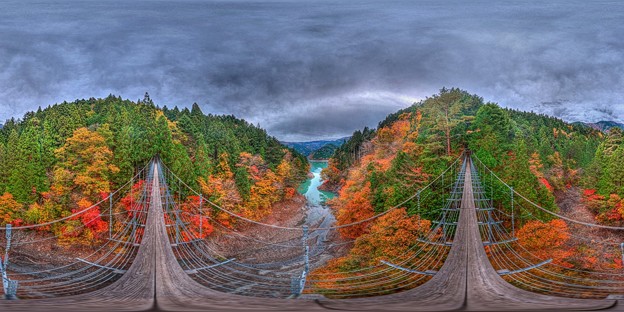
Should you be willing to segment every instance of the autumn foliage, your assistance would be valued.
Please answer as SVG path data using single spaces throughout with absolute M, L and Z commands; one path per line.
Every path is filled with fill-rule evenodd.
M 17 226 L 19 226 L 22 222 L 22 220 L 15 217 L 19 214 L 22 207 L 22 205 L 17 202 L 10 193 L 4 193 L 0 198 L 0 226 L 3 226 L 7 224 L 11 224 Z
M 570 238 L 569 230 L 567 224 L 562 220 L 557 219 L 548 222 L 534 221 L 530 221 L 517 231 L 517 236 L 520 244 L 526 248 L 532 254 L 541 259 L 552 259 L 555 264 L 567 267 L 573 267 L 569 262 L 569 258 L 575 253 L 566 244 Z
M 341 203 L 340 209 L 338 211 L 336 217 L 338 224 L 348 224 L 357 222 L 371 217 L 375 214 L 369 198 L 370 196 L 370 183 L 366 183 L 360 190 L 353 190 L 350 188 L 354 188 L 354 181 L 348 181 L 339 194 Z M 339 231 L 343 237 L 353 239 L 358 238 L 367 231 L 368 222 L 363 223 L 341 228 L 340 227 Z
M 404 207 L 392 211 L 371 222 L 370 230 L 356 239 L 354 246 L 346 256 L 330 260 L 328 265 L 311 273 L 311 279 L 326 280 L 322 282 L 318 282 L 313 285 L 314 289 L 329 296 L 336 291 L 343 291 L 352 292 L 352 296 L 357 296 L 359 291 L 365 292 L 365 289 L 359 289 L 349 283 L 350 277 L 354 278 L 360 275 L 371 274 L 370 270 L 357 272 L 357 269 L 378 266 L 382 260 L 398 263 L 405 261 L 412 261 L 417 262 L 421 254 L 417 254 L 411 250 L 416 246 L 418 238 L 422 237 L 430 231 L 431 222 L 416 216 L 408 216 Z M 384 285 L 379 285 L 375 290 L 384 290 Z M 390 289 L 396 287 L 396 284 L 386 286 Z M 357 273 L 351 273 L 354 269 Z M 354 279 L 356 281 L 361 282 L 360 280 Z
M 131 189 L 124 197 L 120 199 L 120 203 L 123 208 L 127 213 L 127 217 L 132 217 L 135 212 L 139 209 L 138 204 L 143 194 L 142 193 L 145 186 L 145 180 L 139 180 L 133 185 L 132 185 Z
M 253 220 L 259 220 L 271 213 L 273 205 L 281 200 L 294 198 L 296 192 L 295 188 L 298 184 L 297 171 L 291 164 L 293 160 L 290 152 L 286 152 L 282 160 L 275 169 L 271 169 L 260 155 L 253 155 L 243 151 L 239 156 L 239 160 L 235 166 L 237 173 L 233 173 L 228 162 L 229 156 L 225 153 L 220 155 L 217 172 L 197 181 L 202 192 L 207 199 L 225 210 Z M 219 208 L 213 207 L 210 217 L 216 221 L 227 227 L 233 227 L 237 219 Z M 236 180 L 241 181 L 240 175 L 245 175 L 249 177 L 249 183 L 242 186 Z
M 617 194 L 610 194 L 608 198 L 597 193 L 596 189 L 586 189 L 583 193 L 583 199 L 588 208 L 596 215 L 596 220 L 601 223 L 610 225 L 623 226 L 624 224 L 624 200 Z
M 190 221 L 190 225 L 188 228 L 189 233 L 183 233 L 188 236 L 183 239 L 187 241 L 193 238 L 198 238 L 202 239 L 205 238 L 213 232 L 214 228 L 209 217 L 211 211 L 210 206 L 206 206 L 202 205 L 201 215 L 199 210 L 200 206 L 200 197 L 195 195 L 187 197 L 185 201 L 179 204 L 179 207 L 181 211 L 181 219 Z
M 337 224 L 341 225 L 354 223 L 358 224 L 340 229 L 341 235 L 346 238 L 354 239 L 369 231 L 370 224 L 366 222 L 358 223 L 389 207 L 401 198 L 403 189 L 407 186 L 414 187 L 422 184 L 430 177 L 422 168 L 411 161 L 423 150 L 415 142 L 418 138 L 422 115 L 420 111 L 413 113 L 405 113 L 398 116 L 396 121 L 378 130 L 375 137 L 371 141 L 362 143 L 360 159 L 346 174 L 337 198 L 329 202 L 336 211 Z M 323 176 L 329 179 L 337 179 L 338 170 L 335 166 L 335 162 L 330 159 L 329 166 L 323 170 Z M 381 183 L 379 175 L 387 175 L 391 177 L 394 183 Z
M 78 128 L 62 147 L 55 151 L 60 162 L 55 166 L 52 185 L 49 192 L 43 192 L 41 202 L 31 204 L 25 214 L 25 221 L 30 224 L 37 224 L 50 221 L 73 214 L 78 214 L 61 224 L 50 227 L 37 228 L 41 230 L 52 230 L 59 236 L 61 244 L 94 244 L 108 228 L 108 222 L 102 219 L 100 207 L 96 203 L 105 200 L 111 190 L 110 182 L 110 176 L 118 171 L 118 168 L 110 164 L 113 154 L 106 144 L 105 139 L 100 133 L 83 128 Z

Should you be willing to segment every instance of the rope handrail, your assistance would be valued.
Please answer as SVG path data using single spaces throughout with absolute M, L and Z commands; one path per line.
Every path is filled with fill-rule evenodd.
M 416 197 L 420 193 L 428 188 L 455 165 L 462 157 L 464 154 L 463 152 L 455 161 L 433 180 L 428 184 L 420 189 L 415 193 L 400 203 L 387 209 L 383 212 L 362 220 L 341 225 L 329 227 L 324 227 L 310 228 L 309 231 L 334 230 L 357 225 L 368 222 L 385 215 L 399 208 Z M 239 215 L 233 212 L 221 207 L 208 199 L 203 198 L 208 204 L 228 214 L 229 215 L 244 221 L 250 223 L 262 226 L 285 230 L 292 230 L 301 231 L 301 227 L 291 227 L 268 224 L 250 219 Z M 165 165 L 164 163 L 160 162 L 160 164 L 186 187 L 198 196 L 204 195 L 194 190 Z
M 302 246 L 284 246 L 266 242 L 260 242 L 267 245 L 270 245 L 284 247 L 295 247 L 299 248 Z M 175 207 L 177 205 L 175 201 L 171 200 L 168 202 L 173 205 L 175 210 L 168 212 L 173 213 L 180 208 Z M 429 237 L 434 233 L 436 233 L 440 226 L 431 229 L 428 235 Z M 187 225 L 183 223 L 179 226 L 181 226 L 183 233 L 188 231 Z M 433 243 L 433 245 L 436 245 L 434 249 L 438 250 L 437 249 L 444 244 L 437 244 Z M 235 262 L 236 265 L 240 265 L 248 268 L 252 268 L 244 264 Z M 182 211 L 182 215 L 186 214 L 193 215 L 192 213 Z M 254 270 L 260 268 L 256 265 L 252 265 Z M 455 189 L 459 188 L 459 183 L 455 183 Z M 381 265 L 376 266 L 367 268 L 367 269 L 371 269 L 375 267 L 380 267 Z M 188 249 L 188 245 L 184 245 L 183 248 Z M 450 206 L 450 202 L 447 202 L 446 207 Z M 201 238 L 198 242 L 198 244 L 201 244 Z M 209 216 L 207 216 L 208 219 L 213 219 Z M 171 196 L 167 191 L 167 196 Z M 415 246 L 409 250 L 411 250 L 418 246 Z M 431 240 L 432 236 L 427 239 Z M 221 226 L 217 221 L 217 225 Z M 262 266 L 266 264 L 258 264 Z M 197 244 L 196 247 L 200 247 Z M 278 262 L 283 264 L 284 262 Z M 221 256 L 225 258 L 227 257 Z M 443 213 L 446 214 L 448 213 Z M 216 220 L 211 220 L 214 221 Z
M 582 225 L 599 228 L 620 231 L 624 230 L 624 227 L 611 226 L 603 225 L 581 221 L 573 219 L 551 211 L 535 203 L 518 192 L 506 183 L 495 173 L 489 168 L 474 154 L 474 158 L 478 160 L 481 165 L 490 172 L 493 176 L 507 187 L 513 190 L 513 193 L 517 195 L 533 206 L 551 215 L 570 222 Z
M 50 225 L 71 219 L 83 214 L 93 209 L 103 203 L 107 201 L 111 196 L 116 194 L 131 183 L 138 176 L 147 168 L 147 164 L 135 175 L 128 181 L 113 192 L 110 193 L 110 195 L 103 199 L 80 211 L 67 216 L 62 218 L 43 223 L 30 225 L 20 226 L 16 226 L 12 227 L 12 230 L 17 230 L 32 229 L 36 228 Z M 6 231 L 6 226 L 0 227 L 0 231 Z

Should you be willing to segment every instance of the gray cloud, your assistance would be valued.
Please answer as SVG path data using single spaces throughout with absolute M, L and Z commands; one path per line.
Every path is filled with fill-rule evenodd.
M 622 1 L 594 1 L 589 4 L 582 0 L 534 1 L 346 1 L 244 1 L 72 0 L 63 2 L 48 0 L 4 0 L 0 12 L 0 119 L 16 117 L 39 106 L 76 98 L 101 97 L 112 93 L 136 100 L 147 90 L 158 104 L 185 106 L 197 101 L 205 112 L 234 114 L 266 128 L 280 139 L 295 140 L 344 136 L 365 125 L 374 126 L 387 114 L 435 92 L 443 86 L 464 88 L 505 106 L 551 114 L 569 120 L 596 121 L 602 119 L 624 121 L 624 8 Z

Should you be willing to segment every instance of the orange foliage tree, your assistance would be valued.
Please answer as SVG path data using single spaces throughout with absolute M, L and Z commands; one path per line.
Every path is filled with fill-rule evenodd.
M 360 236 L 355 242 L 354 246 L 346 256 L 329 261 L 328 265 L 311 273 L 311 279 L 320 281 L 312 285 L 315 289 L 329 295 L 333 292 L 344 287 L 350 288 L 347 276 L 354 273 L 347 273 L 364 267 L 376 266 L 383 260 L 398 263 L 408 260 L 413 261 L 418 261 L 419 255 L 409 251 L 414 248 L 417 243 L 417 239 L 424 236 L 429 232 L 431 225 L 430 221 L 421 218 L 416 215 L 408 217 L 405 208 L 399 208 L 373 221 L 369 232 Z M 380 286 L 377 290 L 381 290 L 384 286 Z M 392 288 L 397 285 L 387 285 Z M 357 296 L 357 290 L 352 294 Z
M 535 175 L 542 184 L 551 192 L 555 189 L 553 187 L 550 183 L 544 176 L 543 171 L 542 173 L 543 165 L 541 161 L 539 153 L 535 152 L 530 155 L 531 156 L 529 160 L 529 169 L 533 175 Z
M 370 200 L 370 182 L 366 182 L 364 186 L 360 189 L 352 191 L 351 189 L 356 182 L 349 180 L 340 192 L 339 196 L 341 202 L 337 211 L 336 219 L 338 225 L 342 225 L 360 221 L 373 216 L 374 214 L 374 210 Z M 357 238 L 367 231 L 368 222 L 364 222 L 353 226 L 344 227 L 339 229 L 340 234 L 344 237 L 353 239 Z
M 227 180 L 223 180 L 213 176 L 210 176 L 207 180 L 200 179 L 199 183 L 203 193 L 207 196 L 206 198 L 216 205 L 233 213 L 239 213 L 240 205 L 242 199 L 238 193 L 234 181 Z M 211 210 L 211 217 L 216 221 L 227 227 L 232 227 L 234 223 L 233 217 L 227 213 L 215 207 L 215 208 Z
M 596 215 L 595 219 L 600 223 L 619 226 L 624 225 L 624 199 L 616 194 L 610 194 L 608 199 L 597 193 L 595 189 L 586 189 L 583 193 L 583 199 L 589 209 Z
M 330 158 L 327 167 L 321 171 L 321 177 L 324 182 L 323 183 L 334 187 L 338 185 L 343 184 L 341 171 L 337 167 L 337 162 L 335 158 Z
M 269 214 L 272 210 L 273 204 L 283 199 L 289 199 L 296 195 L 295 185 L 297 184 L 296 169 L 291 165 L 292 159 L 290 152 L 286 151 L 282 160 L 274 170 L 270 169 L 260 155 L 253 155 L 246 152 L 242 152 L 236 165 L 237 170 L 243 169 L 250 178 L 251 183 L 247 184 L 248 188 L 248 195 L 243 198 L 237 187 L 234 173 L 230 170 L 227 154 L 222 154 L 219 158 L 219 164 L 217 173 L 198 180 L 202 191 L 210 201 L 229 211 L 254 220 L 259 220 Z M 232 216 L 218 209 L 213 209 L 213 218 L 226 226 L 232 226 L 235 220 Z
M 33 204 L 27 213 L 36 217 L 38 213 L 45 211 L 59 212 L 61 215 L 49 215 L 42 221 L 40 215 L 38 222 L 47 221 L 46 219 L 66 216 L 88 210 L 65 222 L 54 230 L 61 237 L 61 243 L 74 244 L 93 244 L 108 228 L 108 223 L 102 220 L 100 216 L 100 208 L 94 204 L 105 199 L 111 190 L 110 178 L 120 170 L 111 163 L 113 154 L 107 145 L 106 140 L 100 133 L 84 128 L 78 128 L 66 141 L 64 145 L 55 151 L 56 156 L 59 161 L 54 170 L 53 181 L 49 194 L 44 194 L 42 205 Z
M 394 165 L 395 174 L 401 182 L 395 184 L 401 187 L 418 185 L 427 180 L 429 175 L 423 172 L 423 168 L 414 163 L 403 161 L 397 161 L 398 152 L 408 153 L 406 157 L 419 154 L 423 148 L 416 143 L 423 116 L 419 110 L 414 113 L 402 113 L 393 123 L 379 129 L 376 136 L 369 143 L 366 156 L 361 157 L 360 162 L 348 171 L 344 185 L 341 189 L 338 197 L 330 202 L 337 211 L 337 220 L 339 225 L 360 221 L 374 215 L 375 208 L 372 202 L 373 185 L 371 185 L 371 172 L 381 173 L 388 172 Z M 356 238 L 367 231 L 368 223 L 363 223 L 356 226 L 339 229 L 341 234 L 344 238 Z M 323 171 L 324 176 L 331 179 L 336 179 L 339 173 L 330 160 L 329 168 Z M 386 186 L 380 192 L 387 198 L 395 198 L 396 186 Z M 375 204 L 383 207 L 384 202 Z
M 556 219 L 548 222 L 535 221 L 531 221 L 525 224 L 522 228 L 517 231 L 517 236 L 520 244 L 524 246 L 529 252 L 541 259 L 552 259 L 554 263 L 566 267 L 573 267 L 569 262 L 570 258 L 575 252 L 566 245 L 570 237 L 568 226 L 563 220 Z
M 251 187 L 250 198 L 245 207 L 246 215 L 253 219 L 259 219 L 269 213 L 273 203 L 277 202 L 280 198 L 279 189 L 279 177 L 270 170 L 267 170 L 263 176 Z
M 553 164 L 549 172 L 550 176 L 549 179 L 552 185 L 555 190 L 560 190 L 564 188 L 565 184 L 565 171 L 562 160 L 561 155 L 556 150 L 552 155 L 548 156 L 548 160 Z
M 614 225 L 624 225 L 624 199 L 620 198 L 620 196 L 616 194 L 611 194 L 604 204 L 605 206 L 605 211 L 597 215 L 596 218 L 599 222 Z
M 369 258 L 367 265 L 371 265 L 380 261 L 378 260 L 392 260 L 400 257 L 405 256 L 406 252 L 416 244 L 417 239 L 429 232 L 431 225 L 429 220 L 422 219 L 416 215 L 408 217 L 405 208 L 396 209 L 381 217 L 371 225 L 370 231 L 357 240 L 352 251 L 353 254 L 364 255 Z
M 182 233 L 185 234 L 190 234 L 182 238 L 187 241 L 193 238 L 198 238 L 202 239 L 211 234 L 214 230 L 209 218 L 205 216 L 208 215 L 210 211 L 210 206 L 206 207 L 204 202 L 201 215 L 199 211 L 200 203 L 200 196 L 189 196 L 184 202 L 180 203 L 179 207 L 181 211 L 182 217 L 185 220 L 190 220 L 189 233 Z
M 73 132 L 73 136 L 68 138 L 63 146 L 54 152 L 59 160 L 59 165 L 55 171 L 55 184 L 60 184 L 71 189 L 71 191 L 79 191 L 82 196 L 86 196 L 92 199 L 96 199 L 101 194 L 106 194 L 111 191 L 110 177 L 119 171 L 117 167 L 111 164 L 113 154 L 106 144 L 105 138 L 97 132 L 88 130 L 87 128 L 80 128 Z
M 20 212 L 21 214 L 22 205 L 17 202 L 10 193 L 7 192 L 0 196 L 0 225 L 11 224 L 15 226 L 19 226 L 23 221 L 19 218 Z

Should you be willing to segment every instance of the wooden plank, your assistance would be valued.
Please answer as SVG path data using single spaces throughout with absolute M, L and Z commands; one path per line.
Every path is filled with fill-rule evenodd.
M 64 298 L 15 301 L 0 301 L 0 311 L 130 311 L 147 310 L 170 311 L 223 311 L 228 310 L 285 311 L 323 311 L 327 309 L 337 309 L 367 311 L 387 310 L 402 311 L 437 311 L 462 310 L 497 311 L 501 309 L 514 310 L 584 310 L 609 308 L 615 304 L 616 300 L 587 300 L 560 298 L 541 295 L 521 290 L 505 282 L 493 268 L 485 253 L 479 232 L 471 183 L 472 177 L 468 166 L 464 176 L 464 187 L 458 226 L 448 255 L 441 269 L 427 282 L 420 287 L 396 294 L 371 298 L 337 300 L 321 299 L 315 301 L 244 297 L 215 291 L 198 284 L 182 269 L 173 253 L 166 230 L 160 193 L 160 184 L 156 177 L 151 183 L 151 197 L 145 232 L 136 257 L 128 271 L 114 284 L 92 293 Z M 158 167 L 153 163 L 154 176 L 159 177 Z
M 493 267 L 486 255 L 479 230 L 475 205 L 473 200 L 462 201 L 462 210 L 460 214 L 460 230 L 465 233 L 467 249 L 467 288 L 466 309 L 482 311 L 517 310 L 592 310 L 609 308 L 616 304 L 614 300 L 592 300 L 555 297 L 534 293 L 519 289 L 503 280 Z M 470 166 L 466 172 L 466 182 L 464 188 L 464 198 L 473 198 L 471 179 Z

